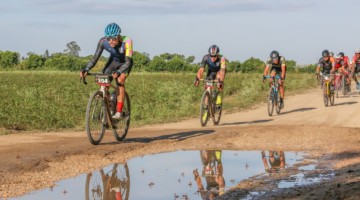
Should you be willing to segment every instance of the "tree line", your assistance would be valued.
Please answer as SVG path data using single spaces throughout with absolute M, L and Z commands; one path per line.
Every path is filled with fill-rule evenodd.
M 0 51 L 0 70 L 50 70 L 73 71 L 77 71 L 86 66 L 87 62 L 91 59 L 93 55 L 82 57 L 78 55 L 81 49 L 74 41 L 67 43 L 65 51 L 51 54 L 51 56 L 47 49 L 42 55 L 31 52 L 27 53 L 27 57 L 22 57 L 18 52 L 6 51 Z M 165 53 L 155 56 L 151 59 L 149 54 L 142 52 L 142 53 L 135 51 L 133 55 L 134 65 L 131 71 L 146 72 L 196 72 L 201 64 L 195 62 L 195 56 L 186 57 L 185 55 Z M 257 72 L 262 73 L 265 66 L 265 64 L 262 60 L 252 57 L 243 62 L 237 61 L 231 61 L 227 60 L 227 72 L 237 72 L 248 73 Z M 295 60 L 287 60 L 287 71 L 291 72 L 315 73 L 316 64 L 306 66 L 298 67 Z M 105 65 L 108 59 L 102 56 L 93 70 L 100 71 Z

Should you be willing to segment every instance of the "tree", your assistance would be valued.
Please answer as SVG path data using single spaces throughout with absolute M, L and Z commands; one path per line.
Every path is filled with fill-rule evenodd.
M 166 65 L 166 63 L 164 59 L 159 56 L 156 56 L 150 61 L 149 66 L 146 70 L 147 71 L 153 72 L 156 71 L 165 71 Z
M 286 68 L 287 72 L 295 72 L 296 61 L 292 60 L 286 60 Z
M 34 53 L 30 53 L 28 58 L 23 61 L 23 65 L 25 68 L 26 69 L 31 69 L 29 70 L 33 69 L 42 68 L 44 64 L 46 59 L 43 57 Z
M 245 73 L 250 72 L 259 72 L 263 70 L 265 65 L 265 63 L 259 59 L 257 58 L 252 57 L 247 60 L 241 65 L 240 71 Z
M 236 72 L 240 71 L 241 63 L 238 61 L 233 61 L 229 62 L 226 68 L 227 72 Z
M 189 64 L 193 63 L 195 59 L 195 57 L 193 56 L 188 56 L 190 57 L 186 58 L 186 62 Z
M 5 68 L 10 68 L 15 66 L 19 64 L 19 57 L 20 57 L 19 53 L 15 52 L 8 51 L 2 52 L 0 50 L 0 67 Z
M 80 46 L 78 45 L 77 44 L 75 41 L 72 41 L 67 44 L 66 45 L 67 48 L 64 51 L 64 53 L 70 55 L 78 57 L 79 55 L 79 53 L 81 50 Z
M 140 71 L 141 71 L 145 70 L 148 65 L 150 61 L 149 54 L 142 52 L 144 53 L 140 53 L 136 51 L 134 51 L 133 58 L 134 63 L 133 66 L 133 70 Z
M 44 54 L 43 57 L 47 59 L 48 58 L 50 57 L 48 49 L 46 49 Z

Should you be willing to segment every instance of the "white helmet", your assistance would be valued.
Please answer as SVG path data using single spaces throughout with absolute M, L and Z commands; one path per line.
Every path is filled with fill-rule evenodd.
M 355 50 L 356 55 L 358 53 L 360 53 L 360 49 L 358 48 L 356 49 Z

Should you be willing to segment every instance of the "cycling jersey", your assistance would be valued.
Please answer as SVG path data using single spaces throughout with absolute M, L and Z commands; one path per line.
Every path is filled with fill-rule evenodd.
M 335 60 L 335 70 L 337 70 L 341 67 L 345 65 L 345 64 L 344 60 Z
M 355 54 L 352 60 L 355 65 L 355 73 L 360 73 L 360 57 L 358 58 Z
M 322 68 L 322 72 L 325 74 L 330 74 L 332 69 L 333 64 L 330 60 L 330 59 L 327 61 L 326 61 L 322 58 L 321 58 L 318 63 L 318 65 Z
M 103 73 L 110 74 L 111 74 L 116 70 L 120 70 L 122 73 L 127 72 L 129 73 L 131 69 L 133 60 L 132 62 L 133 46 L 132 41 L 129 37 L 123 36 L 122 36 L 118 45 L 113 48 L 110 45 L 106 38 L 104 37 L 99 40 L 97 48 L 93 57 L 89 62 L 87 65 L 87 67 L 89 70 L 95 66 L 102 53 L 104 49 L 110 53 L 110 56 L 108 61 L 103 70 Z
M 275 70 L 276 72 L 276 74 L 281 75 L 282 70 L 281 66 L 284 65 L 286 66 L 286 61 L 284 57 L 282 55 L 281 57 L 280 55 L 278 64 L 274 64 L 272 59 L 270 57 L 266 64 L 267 65 L 270 67 L 270 71 L 271 71 Z
M 219 70 L 220 72 L 220 69 L 224 69 L 225 71 L 226 65 L 226 61 L 225 57 L 221 56 L 214 62 L 211 61 L 211 57 L 210 54 L 208 54 L 204 56 L 202 60 L 201 65 L 200 67 L 205 68 L 207 65 L 208 67 L 207 78 L 211 78 L 212 80 L 216 78 L 216 75 Z

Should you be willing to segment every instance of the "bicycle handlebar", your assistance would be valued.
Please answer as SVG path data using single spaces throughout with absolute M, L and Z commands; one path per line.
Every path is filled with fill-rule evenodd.
M 93 73 L 87 72 L 82 72 L 83 75 L 86 73 L 87 73 L 87 75 L 95 76 L 98 75 L 106 75 L 102 73 Z M 86 78 L 86 76 L 83 76 L 84 77 L 80 77 L 80 81 L 81 81 L 86 85 L 87 85 Z
M 282 79 L 281 76 L 277 75 L 275 76 L 265 76 L 265 78 L 271 78 L 280 79 L 281 80 Z

